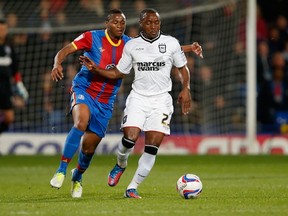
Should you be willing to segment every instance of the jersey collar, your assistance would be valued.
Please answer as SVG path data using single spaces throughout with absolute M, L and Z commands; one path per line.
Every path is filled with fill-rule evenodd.
M 148 42 L 152 43 L 160 38 L 161 34 L 161 32 L 160 30 L 157 37 L 153 39 L 149 39 L 144 36 L 143 32 L 140 32 L 140 35 L 142 39 Z
M 112 46 L 118 47 L 121 43 L 122 40 L 121 39 L 117 41 L 119 42 L 115 43 L 114 43 L 112 39 L 110 37 L 107 31 L 107 29 L 105 29 L 105 35 L 107 39 Z

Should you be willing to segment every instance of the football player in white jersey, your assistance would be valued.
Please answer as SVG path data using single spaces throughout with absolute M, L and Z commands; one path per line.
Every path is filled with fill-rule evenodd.
M 80 61 L 92 72 L 111 79 L 123 78 L 133 67 L 135 72 L 135 77 L 132 85 L 132 89 L 127 99 L 123 120 L 121 125 L 124 135 L 121 142 L 118 147 L 117 156 L 117 163 L 108 176 L 108 185 L 116 186 L 127 165 L 127 159 L 135 144 L 139 136 L 141 131 L 145 131 L 145 149 L 139 160 L 137 169 L 131 182 L 125 191 L 124 196 L 130 198 L 141 198 L 137 191 L 138 186 L 143 182 L 150 172 L 155 162 L 158 149 L 165 135 L 170 135 L 170 121 L 174 110 L 172 100 L 169 92 L 172 88 L 172 84 L 170 75 L 173 65 L 178 69 L 182 77 L 182 91 L 179 93 L 178 100 L 182 107 L 182 114 L 187 115 L 191 107 L 190 82 L 190 75 L 189 70 L 186 65 L 187 61 L 185 56 L 177 39 L 171 36 L 165 35 L 160 31 L 161 22 L 159 14 L 156 10 L 148 8 L 143 10 L 140 14 L 140 23 L 141 31 L 139 36 L 127 42 L 124 48 L 122 56 L 116 67 L 109 70 L 104 70 L 100 68 L 89 58 L 81 56 Z M 200 45 L 195 53 L 202 57 L 202 49 Z

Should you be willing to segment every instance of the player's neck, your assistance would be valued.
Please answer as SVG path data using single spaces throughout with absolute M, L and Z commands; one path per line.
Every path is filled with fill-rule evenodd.
M 141 31 L 140 33 L 141 37 L 148 41 L 152 42 L 156 40 L 160 37 L 160 31 L 159 31 L 157 36 L 152 38 L 147 36 L 145 33 L 146 32 Z
M 117 38 L 119 39 L 111 37 L 108 32 L 106 28 L 105 33 L 106 37 L 109 42 L 112 46 L 116 46 L 116 47 L 120 45 L 122 40 L 120 39 L 122 38 Z

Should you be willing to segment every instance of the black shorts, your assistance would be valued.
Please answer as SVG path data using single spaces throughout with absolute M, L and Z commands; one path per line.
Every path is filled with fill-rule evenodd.
M 13 108 L 12 99 L 13 94 L 12 93 L 11 89 L 11 85 L 6 85 L 2 83 L 0 83 L 0 110 L 12 109 Z

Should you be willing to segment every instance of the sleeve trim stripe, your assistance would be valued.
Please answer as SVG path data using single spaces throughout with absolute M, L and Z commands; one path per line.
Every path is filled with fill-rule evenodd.
M 73 41 L 72 44 L 77 51 L 78 49 L 75 43 Z

